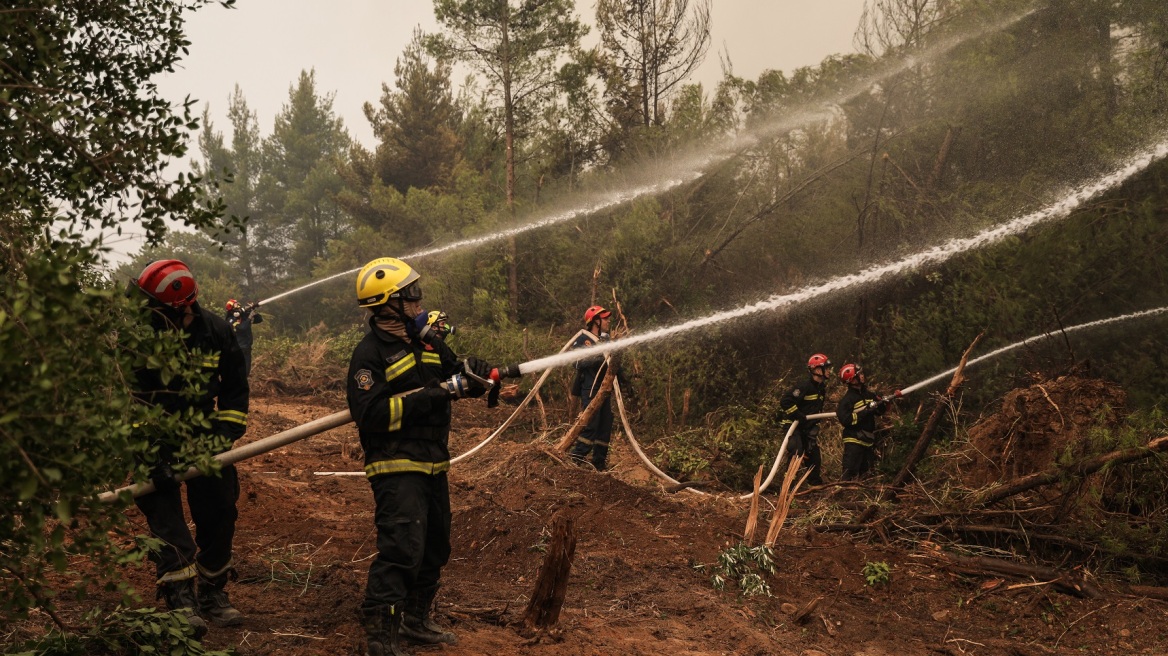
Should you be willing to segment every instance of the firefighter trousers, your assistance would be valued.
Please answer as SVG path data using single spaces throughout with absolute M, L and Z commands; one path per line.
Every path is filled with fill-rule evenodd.
M 193 540 L 184 514 L 181 496 L 182 485 L 170 491 L 154 492 L 139 497 L 134 501 L 145 517 L 153 536 L 163 541 L 163 547 L 149 556 L 155 564 L 159 584 L 194 578 L 199 571 L 208 576 L 220 576 L 232 565 L 232 546 L 238 512 L 236 504 L 240 493 L 238 475 L 233 464 L 221 468 L 219 476 L 201 476 L 185 481 L 187 501 L 195 528 Z
M 598 471 L 605 471 L 614 418 L 612 408 L 612 398 L 610 393 L 593 415 L 587 425 L 582 429 L 571 450 L 570 457 L 582 462 L 591 454 L 591 462 Z M 581 396 L 582 407 L 586 409 L 591 402 L 593 396 Z
M 408 598 L 427 595 L 437 590 L 441 569 L 449 560 L 451 549 L 450 542 L 451 516 L 447 474 L 400 473 L 380 475 L 370 479 L 375 502 L 375 516 L 378 555 L 371 565 L 362 609 L 368 611 L 387 606 L 400 608 Z

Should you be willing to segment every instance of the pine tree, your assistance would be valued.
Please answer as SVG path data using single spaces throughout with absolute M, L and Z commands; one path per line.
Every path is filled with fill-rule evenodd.
M 415 29 L 413 39 L 395 65 L 396 91 L 383 84 L 379 108 L 367 102 L 363 108 L 380 142 L 376 151 L 376 172 L 383 182 L 403 192 L 412 187 L 420 189 L 448 187 L 461 155 L 461 145 L 458 133 L 460 118 L 451 91 L 451 63 L 445 59 L 435 59 L 432 67 L 423 45 L 423 33 Z
M 556 66 L 563 54 L 576 47 L 587 29 L 575 16 L 574 3 L 569 0 L 544 0 L 540 2 L 512 2 L 508 0 L 435 0 L 435 16 L 448 32 L 445 36 L 427 39 L 427 45 L 436 56 L 452 58 L 470 63 L 488 78 L 503 119 L 506 150 L 506 197 L 509 210 L 514 212 L 516 179 L 517 143 L 526 134 L 541 110 L 556 93 Z M 509 277 L 509 302 L 512 318 L 518 314 L 518 275 L 515 238 L 508 239 Z
M 314 260 L 325 255 L 327 242 L 342 236 L 348 227 L 348 220 L 335 199 L 343 186 L 337 166 L 351 143 L 340 118 L 333 113 L 333 94 L 321 96 L 317 93 L 314 71 L 303 71 L 296 85 L 289 89 L 289 100 L 276 118 L 273 133 L 264 143 L 264 210 L 279 218 L 280 232 L 269 235 L 272 246 L 282 248 L 287 255 L 287 270 L 274 269 L 273 274 L 304 278 L 311 275 Z

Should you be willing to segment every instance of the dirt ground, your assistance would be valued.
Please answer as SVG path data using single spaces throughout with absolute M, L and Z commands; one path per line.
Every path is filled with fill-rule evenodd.
M 411 647 L 416 654 L 641 655 L 773 654 L 810 656 L 932 654 L 1168 654 L 1168 602 L 1123 595 L 1119 587 L 1102 580 L 1106 598 L 1091 601 L 1061 594 L 1048 586 L 957 575 L 940 568 L 927 552 L 904 543 L 868 544 L 840 534 L 814 532 L 799 520 L 819 492 L 799 498 L 793 511 L 795 526 L 780 534 L 776 575 L 767 577 L 772 596 L 739 597 L 730 586 L 718 593 L 698 564 L 713 564 L 722 550 L 741 539 L 748 503 L 665 491 L 643 469 L 625 442 L 615 436 L 611 471 L 602 473 L 562 464 L 547 443 L 535 441 L 531 422 L 522 420 L 502 438 L 452 469 L 453 557 L 444 572 L 436 617 L 459 634 L 458 646 Z M 235 546 L 240 580 L 228 588 L 234 603 L 248 618 L 240 629 L 211 629 L 205 644 L 249 654 L 311 655 L 364 653 L 357 613 L 369 563 L 375 554 L 371 493 L 364 477 L 318 476 L 317 471 L 360 471 L 356 430 L 351 424 L 239 464 L 243 492 Z M 533 638 L 518 622 L 534 586 L 553 515 L 562 510 L 574 519 L 578 543 L 558 631 Z M 253 398 L 248 442 L 344 409 L 343 399 L 332 392 L 305 398 Z M 482 400 L 458 402 L 451 451 L 458 454 L 474 446 L 510 413 L 509 405 L 487 410 Z M 868 587 L 861 571 L 871 561 L 891 565 L 890 583 Z M 151 567 L 140 565 L 127 572 L 140 591 L 152 590 Z M 793 622 L 791 611 L 822 598 L 804 623 Z M 147 529 L 135 510 L 128 511 L 143 533 Z M 760 519 L 764 532 L 770 509 Z

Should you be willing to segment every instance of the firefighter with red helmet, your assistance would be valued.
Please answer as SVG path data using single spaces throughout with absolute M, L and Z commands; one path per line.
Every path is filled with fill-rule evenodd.
M 489 377 L 492 366 L 473 357 L 461 361 L 440 338 L 425 342 L 421 328 L 426 325 L 419 274 L 402 260 L 386 257 L 370 261 L 358 273 L 356 284 L 357 305 L 370 310 L 370 329 L 352 353 L 347 381 L 347 403 L 358 429 L 365 460 L 365 472 L 374 495 L 377 557 L 371 564 L 360 614 L 367 641 L 367 655 L 379 656 L 404 654 L 401 638 L 429 644 L 458 642 L 454 634 L 439 627 L 429 616 L 439 588 L 440 574 L 450 555 L 451 515 L 447 474 L 451 462 L 448 447 L 452 400 L 463 396 L 482 396 L 486 387 L 442 385 L 441 381 L 470 372 L 482 379 Z
M 576 462 L 585 463 L 591 454 L 591 463 L 599 472 L 607 468 L 607 458 L 614 418 L 611 405 L 611 396 L 607 396 L 586 426 L 581 430 L 569 454 Z M 576 375 L 573 382 L 571 393 L 580 398 L 582 411 L 587 408 L 598 393 L 609 366 L 607 358 L 602 354 L 580 360 L 575 363 Z M 572 349 L 589 347 L 609 340 L 611 312 L 600 305 L 593 305 L 584 312 L 585 328 L 572 345 Z
M 865 375 L 860 365 L 849 363 L 841 367 L 839 375 L 841 380 L 848 385 L 848 390 L 838 403 L 836 413 L 843 429 L 842 481 L 860 478 L 869 472 L 875 463 L 875 444 L 876 418 L 884 414 L 888 407 L 888 401 L 867 388 Z
M 235 299 L 229 299 L 226 304 L 226 314 L 225 318 L 234 331 L 239 345 L 245 359 L 246 371 L 250 373 L 252 357 L 251 357 L 253 341 L 252 326 L 263 321 L 263 316 L 256 312 L 259 306 L 259 302 L 253 302 L 245 306 Z
M 150 556 L 156 567 L 158 591 L 170 609 L 183 612 L 199 637 L 207 631 L 205 619 L 218 626 L 233 626 L 243 623 L 243 615 L 232 606 L 224 589 L 229 579 L 234 577 L 233 542 L 240 488 L 234 465 L 224 465 L 217 476 L 203 476 L 186 481 L 188 503 L 196 532 L 193 540 L 184 515 L 180 485 L 174 474 L 186 470 L 191 464 L 173 462 L 180 445 L 167 436 L 157 436 L 157 458 L 152 464 L 151 480 L 156 490 L 134 500 L 145 516 L 152 534 L 165 544 Z M 164 377 L 160 370 L 147 367 L 135 371 L 135 398 L 140 402 L 159 407 L 169 415 L 182 415 L 196 410 L 209 420 L 211 429 L 193 426 L 194 431 L 209 430 L 234 442 L 246 432 L 249 406 L 249 389 L 243 356 L 233 332 L 224 319 L 203 309 L 197 301 L 199 288 L 189 268 L 182 261 L 169 259 L 149 263 L 130 287 L 143 295 L 155 331 L 182 331 L 185 348 L 209 376 L 206 386 L 193 396 L 188 392 L 189 383 L 179 377 Z
M 818 441 L 819 419 L 808 419 L 808 415 L 821 413 L 826 399 L 826 382 L 830 372 L 831 363 L 825 354 L 817 353 L 810 357 L 807 363 L 808 377 L 786 392 L 780 399 L 779 426 L 784 436 L 793 422 L 799 422 L 790 436 L 790 452 L 793 456 L 804 456 L 804 467 L 809 468 L 808 484 L 819 485 L 823 483 L 821 475 L 821 455 Z

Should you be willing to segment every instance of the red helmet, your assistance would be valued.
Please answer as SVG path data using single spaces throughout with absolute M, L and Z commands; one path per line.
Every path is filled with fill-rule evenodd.
M 192 274 L 186 264 L 178 260 L 170 259 L 157 261 L 149 263 L 134 282 L 143 292 L 163 305 L 175 308 L 182 308 L 194 303 L 198 295 L 198 287 Z
M 235 299 L 229 299 L 226 304 L 226 311 L 231 311 L 241 306 L 240 305 L 239 302 Z
M 862 384 L 866 381 L 862 372 L 862 368 L 857 364 L 850 363 L 845 365 L 840 369 L 839 376 L 841 380 L 848 384 Z
M 587 309 L 584 314 L 584 321 L 586 325 L 590 325 L 598 316 L 601 318 L 605 318 L 611 315 L 611 312 L 599 305 L 594 305 Z
M 818 353 L 810 356 L 807 365 L 808 370 L 813 370 L 817 368 L 822 368 L 826 369 L 832 366 L 830 361 L 827 356 L 821 353 Z

